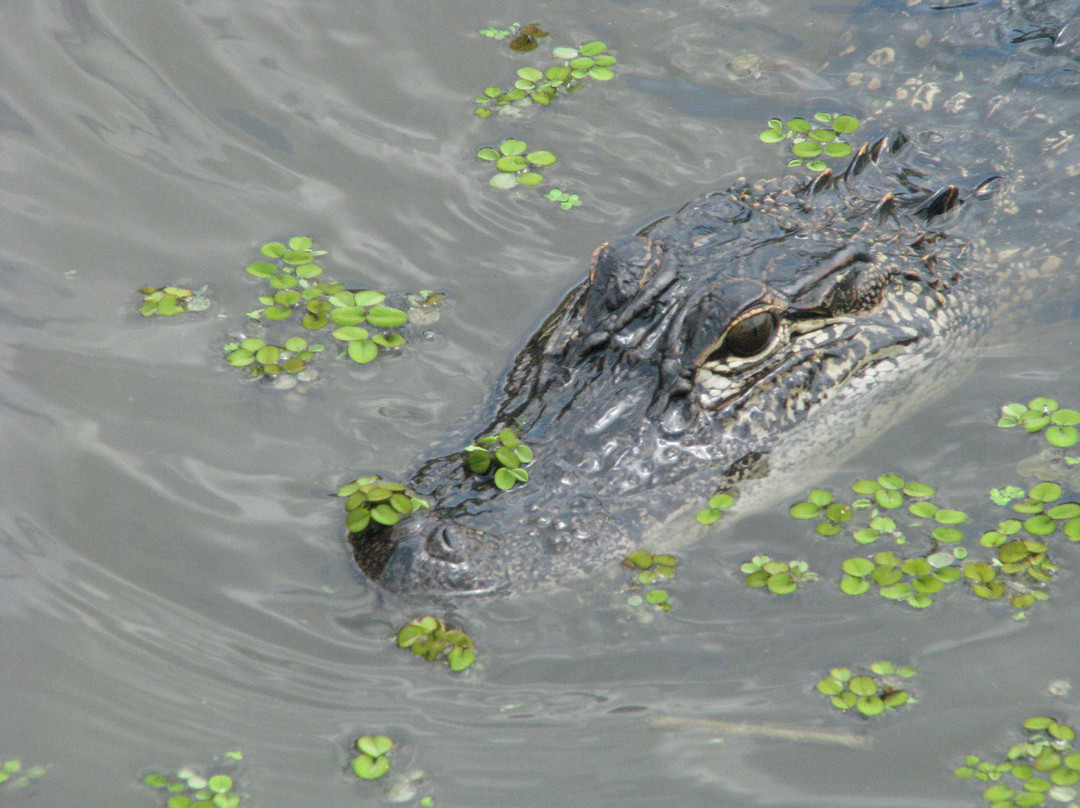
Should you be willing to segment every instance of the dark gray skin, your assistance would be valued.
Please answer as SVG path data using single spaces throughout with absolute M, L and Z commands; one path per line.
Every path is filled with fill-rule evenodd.
M 368 576 L 390 590 L 420 596 L 506 594 L 587 574 L 617 561 L 635 547 L 658 548 L 656 527 L 679 533 L 715 491 L 732 491 L 745 503 L 764 487 L 804 469 L 823 455 L 836 457 L 950 375 L 1021 284 L 1031 282 L 1040 259 L 1002 258 L 1007 242 L 999 231 L 1016 206 L 1008 190 L 1024 178 L 1011 162 L 1010 138 L 988 138 L 981 129 L 988 117 L 1024 133 L 1041 121 L 1032 150 L 1043 149 L 1064 116 L 1076 115 L 1077 46 L 1070 37 L 1078 2 L 1012 3 L 951 17 L 915 57 L 873 43 L 851 46 L 870 56 L 828 69 L 849 87 L 859 87 L 873 113 L 890 120 L 928 117 L 941 134 L 891 135 L 862 148 L 837 178 L 828 171 L 808 183 L 789 179 L 736 186 L 701 197 L 635 236 L 602 245 L 594 254 L 588 278 L 573 290 L 522 350 L 487 410 L 493 419 L 462 442 L 512 427 L 535 452 L 528 483 L 504 492 L 466 468 L 464 450 L 429 459 L 405 482 L 432 505 L 389 528 L 374 526 L 351 537 L 357 562 Z M 942 82 L 959 75 L 954 54 L 974 45 L 999 48 L 1016 87 L 1036 86 L 1041 118 L 1001 100 L 997 77 L 976 76 L 958 90 Z M 880 84 L 904 57 L 923 61 L 918 80 L 895 78 L 888 92 Z M 915 38 L 926 19 L 901 12 L 894 35 Z M 1062 170 L 1047 184 L 1060 198 L 1074 193 Z M 1070 141 L 1048 159 L 1066 161 L 1076 156 Z M 1076 206 L 1061 205 L 1059 218 L 1075 217 Z M 943 156 L 949 149 L 966 157 L 959 165 Z

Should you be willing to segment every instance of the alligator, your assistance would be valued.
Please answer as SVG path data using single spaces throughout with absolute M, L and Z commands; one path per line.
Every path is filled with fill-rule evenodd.
M 752 499 L 826 457 L 836 457 L 957 374 L 1019 286 L 1040 274 L 1038 262 L 1003 245 L 1004 222 L 1020 229 L 1043 209 L 1019 210 L 1009 189 L 1019 181 L 1008 140 L 985 135 L 986 115 L 996 115 L 1012 130 L 1038 119 L 1027 109 L 1007 107 L 998 76 L 981 75 L 950 88 L 942 82 L 962 78 L 964 47 L 999 48 L 1013 87 L 1043 94 L 1080 86 L 1076 3 L 1035 4 L 1016 1 L 954 13 L 936 29 L 945 12 L 899 11 L 894 35 L 914 37 L 923 69 L 916 79 L 892 76 L 902 51 L 877 42 L 859 58 L 824 70 L 860 96 L 877 121 L 901 120 L 908 132 L 892 129 L 861 147 L 842 171 L 825 170 L 811 180 L 738 181 L 728 189 L 706 194 L 637 233 L 602 245 L 593 255 L 587 278 L 572 289 L 520 352 L 488 407 L 484 436 L 510 426 L 535 451 L 527 483 L 504 490 L 467 468 L 463 451 L 447 451 L 423 462 L 407 484 L 431 505 L 390 526 L 372 525 L 350 539 L 362 571 L 389 590 L 421 596 L 513 594 L 602 569 L 645 541 L 647 532 L 679 533 L 693 523 L 692 514 L 717 490 Z M 1042 134 L 1061 126 L 1043 106 Z M 1044 161 L 1055 154 L 1044 142 Z

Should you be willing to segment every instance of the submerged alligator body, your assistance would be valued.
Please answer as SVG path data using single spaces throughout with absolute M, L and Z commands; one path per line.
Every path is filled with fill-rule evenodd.
M 642 542 L 646 525 L 661 525 L 695 510 L 717 489 L 747 494 L 759 480 L 789 474 L 880 424 L 954 370 L 960 357 L 988 327 L 1007 287 L 1023 275 L 1022 262 L 1009 263 L 987 236 L 986 220 L 1009 206 L 1002 148 L 989 149 L 982 165 L 952 165 L 941 156 L 958 135 L 906 135 L 897 131 L 863 147 L 839 175 L 825 172 L 808 183 L 789 179 L 746 183 L 695 199 L 674 215 L 596 250 L 587 279 L 572 290 L 518 356 L 491 406 L 487 435 L 511 426 L 535 452 L 528 483 L 505 491 L 467 470 L 462 451 L 425 461 L 408 484 L 433 507 L 351 538 L 360 568 L 388 589 L 416 594 L 493 594 L 521 591 L 607 566 Z M 931 92 L 902 82 L 872 101 L 885 110 Z M 874 83 L 869 69 L 846 80 L 850 86 Z

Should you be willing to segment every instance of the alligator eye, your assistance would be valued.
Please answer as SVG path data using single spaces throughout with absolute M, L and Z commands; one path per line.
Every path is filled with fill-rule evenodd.
M 777 319 L 773 311 L 762 311 L 739 320 L 730 327 L 718 343 L 707 355 L 706 361 L 721 361 L 727 357 L 750 358 L 763 353 L 772 343 L 777 333 L 778 327 Z

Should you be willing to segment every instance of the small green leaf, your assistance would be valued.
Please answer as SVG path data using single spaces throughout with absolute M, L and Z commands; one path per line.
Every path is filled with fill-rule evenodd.
M 331 310 L 329 315 L 330 319 L 335 325 L 342 326 L 353 326 L 365 322 L 365 308 L 357 306 L 345 306 Z
M 467 458 L 467 463 L 469 467 L 473 472 L 481 474 L 486 473 L 490 467 L 492 460 L 488 452 L 482 449 L 476 449 L 468 453 Z
M 1061 486 L 1055 483 L 1044 482 L 1036 485 L 1030 490 L 1029 495 L 1031 498 L 1045 503 L 1055 501 L 1061 497 Z
M 219 774 L 210 777 L 207 782 L 207 787 L 212 791 L 218 794 L 230 791 L 233 786 L 233 780 L 228 776 L 223 774 Z
M 361 307 L 368 307 L 377 306 L 386 300 L 386 295 L 380 292 L 372 290 L 361 290 L 352 293 L 352 303 L 347 305 L 353 305 Z
M 447 656 L 447 661 L 451 669 L 455 672 L 460 672 L 471 666 L 475 661 L 475 652 L 470 648 L 462 647 L 458 646 L 451 649 Z
M 821 152 L 821 145 L 814 141 L 810 140 L 807 140 L 793 144 L 792 153 L 797 157 L 805 159 L 817 157 Z
M 375 736 L 362 736 L 357 739 L 356 744 L 357 750 L 374 758 L 385 754 L 391 750 L 395 743 L 388 737 L 384 735 L 377 735 Z
M 790 515 L 796 519 L 804 520 L 817 518 L 820 514 L 821 509 L 816 505 L 809 502 L 800 502 L 792 506 L 789 510 Z
M 385 306 L 373 306 L 367 311 L 366 316 L 367 321 L 373 326 L 380 328 L 390 328 L 399 327 L 407 323 L 408 319 L 408 315 L 403 311 L 399 309 Z
M 258 261 L 248 265 L 247 272 L 255 277 L 264 278 L 274 277 L 279 271 L 277 266 L 271 263 L 263 261 Z
M 400 519 L 400 514 L 392 507 L 388 504 L 383 502 L 371 509 L 371 519 L 384 525 L 390 526 L 396 524 Z
M 359 339 L 350 342 L 347 349 L 347 353 L 350 359 L 359 364 L 366 364 L 372 362 L 377 357 L 378 349 L 375 343 L 367 339 Z
M 522 141 L 511 138 L 506 138 L 500 145 L 499 150 L 503 155 L 510 156 L 521 155 L 526 151 L 527 145 Z
M 858 130 L 860 126 L 860 121 L 856 118 L 849 115 L 843 114 L 836 117 L 832 123 L 832 130 L 839 134 L 849 134 Z
M 502 490 L 508 490 L 512 488 L 517 481 L 510 469 L 504 468 L 499 468 L 494 475 L 495 486 Z
M 502 156 L 496 163 L 496 167 L 499 171 L 507 173 L 514 173 L 522 170 L 526 168 L 527 162 L 524 157 L 518 155 Z
M 370 755 L 362 754 L 355 759 L 353 765 L 354 774 L 363 779 L 376 779 L 384 775 L 389 770 L 389 764 L 388 759 L 384 756 L 380 756 L 373 758 Z
M 528 162 L 538 166 L 547 166 L 555 163 L 557 159 L 555 155 L 549 151 L 544 150 L 531 152 L 525 156 Z

